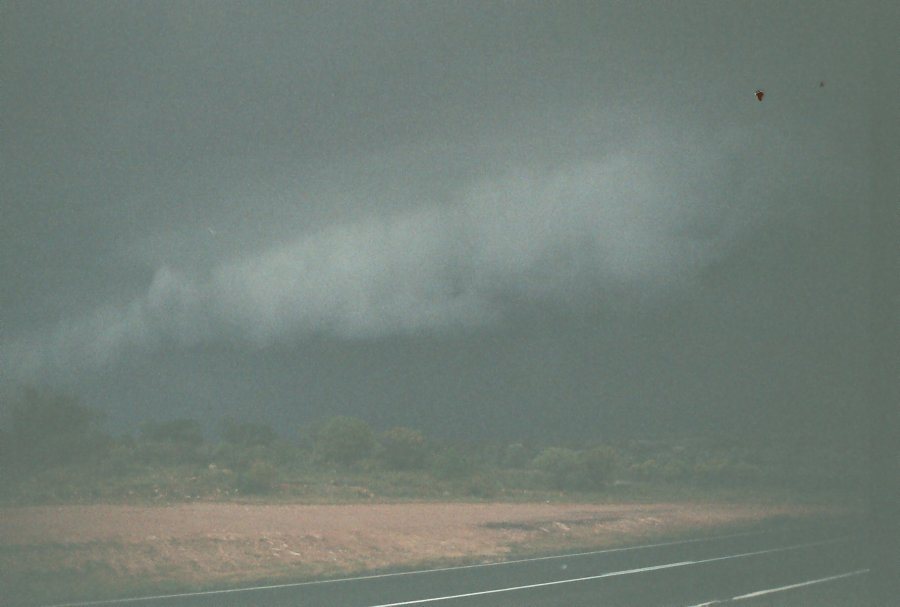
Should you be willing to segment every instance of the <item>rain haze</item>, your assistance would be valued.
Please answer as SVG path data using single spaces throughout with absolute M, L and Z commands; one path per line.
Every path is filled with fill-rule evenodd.
M 452 433 L 528 435 L 749 428 L 845 419 L 859 406 L 866 308 L 865 47 L 865 18 L 843 3 L 708 3 L 686 6 L 636 3 L 499 4 L 387 3 L 268 5 L 256 3 L 3 4 L 2 326 L 0 360 L 4 390 L 35 384 L 65 391 L 104 409 L 111 425 L 125 429 L 146 418 L 184 416 L 214 422 L 224 415 L 265 420 L 286 428 L 338 413 L 358 415 L 382 426 L 401 423 Z
M 234 605 L 407 605 L 451 601 L 456 605 L 707 605 L 766 597 L 778 605 L 895 605 L 900 531 L 900 313 L 898 4 L 884 1 L 500 2 L 0 1 L 0 603 L 14 605 L 133 604 L 187 607 L 222 602 Z

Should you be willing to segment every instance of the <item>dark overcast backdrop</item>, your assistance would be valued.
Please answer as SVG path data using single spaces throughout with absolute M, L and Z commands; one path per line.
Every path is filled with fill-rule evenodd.
M 0 390 L 7 395 L 26 383 L 62 390 L 108 412 L 111 425 L 128 430 L 141 420 L 188 416 L 216 423 L 225 415 L 274 423 L 286 430 L 335 414 L 357 414 L 382 427 L 401 423 L 456 436 L 595 436 L 616 433 L 798 430 L 822 424 L 839 429 L 862 407 L 866 361 L 867 17 L 845 2 L 390 3 L 0 2 L 0 127 Z

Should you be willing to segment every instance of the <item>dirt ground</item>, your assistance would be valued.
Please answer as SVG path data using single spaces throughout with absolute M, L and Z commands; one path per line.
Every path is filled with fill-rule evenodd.
M 699 532 L 776 517 L 809 515 L 814 512 L 796 507 L 767 507 L 711 504 L 599 505 L 590 504 L 430 503 L 351 505 L 251 505 L 220 503 L 197 503 L 158 507 L 111 505 L 79 505 L 0 508 L 0 568 L 9 578 L 62 574 L 123 579 L 138 578 L 147 583 L 194 585 L 226 584 L 252 580 L 342 574 L 374 569 L 456 559 L 498 560 L 513 552 L 560 549 L 638 541 L 695 530 Z

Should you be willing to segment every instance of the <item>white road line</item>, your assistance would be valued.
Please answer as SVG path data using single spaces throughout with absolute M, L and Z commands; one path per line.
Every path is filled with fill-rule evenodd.
M 593 576 L 531 584 L 521 586 L 487 590 L 455 595 L 443 596 L 377 605 L 370 607 L 397 607 L 421 604 L 439 601 L 479 596 L 558 585 L 618 576 L 677 567 L 693 564 L 693 561 L 680 562 L 635 569 L 610 572 Z
M 780 587 L 767 589 L 733 597 L 731 599 L 715 600 L 693 605 L 690 607 L 708 607 L 719 604 L 743 600 L 780 592 L 791 590 L 812 585 L 865 574 L 869 572 L 869 569 L 861 569 L 855 571 L 798 583 Z
M 812 585 L 850 577 L 864 574 L 869 572 L 868 568 L 854 571 L 819 579 L 807 581 L 786 586 L 758 591 L 751 593 L 734 597 L 732 600 L 737 601 L 789 590 Z
M 709 563 L 737 558 L 767 554 L 800 549 L 817 546 L 843 542 L 852 539 L 858 536 L 850 535 L 832 539 L 793 545 L 789 546 L 737 554 L 694 561 L 696 564 Z
M 438 568 L 339 578 L 237 588 L 181 593 L 92 601 L 72 602 L 53 604 L 44 607 L 85 607 L 134 602 L 203 596 L 288 588 L 345 582 L 359 581 L 469 569 L 510 565 L 529 562 L 580 557 L 681 545 L 771 533 L 772 529 L 721 535 L 659 543 L 638 545 L 584 552 L 519 559 L 467 565 L 461 565 Z
M 736 554 L 713 558 L 689 561 L 683 561 L 641 568 L 615 571 L 591 576 L 546 582 L 452 595 L 419 599 L 368 606 L 369 607 L 399 607 L 466 598 L 553 586 L 627 575 L 646 572 L 708 563 L 720 561 L 801 549 L 846 541 L 848 537 L 812 542 L 777 548 Z

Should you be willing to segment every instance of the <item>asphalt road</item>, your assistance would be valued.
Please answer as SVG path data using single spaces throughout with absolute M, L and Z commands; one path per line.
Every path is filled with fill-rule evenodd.
M 848 525 L 833 523 L 752 530 L 744 533 L 575 554 L 555 555 L 502 563 L 419 571 L 393 572 L 364 577 L 195 594 L 110 601 L 92 605 L 143 607 L 281 606 L 288 607 L 395 607 L 415 605 L 458 607 L 503 606 L 573 607 L 584 606 L 673 606 L 688 607 L 719 602 L 750 605 L 816 585 L 856 584 L 860 589 L 864 586 L 866 561 L 862 541 Z

